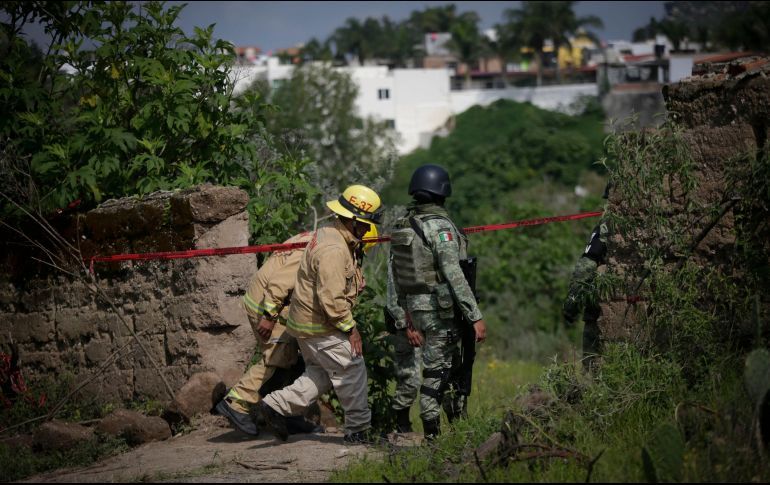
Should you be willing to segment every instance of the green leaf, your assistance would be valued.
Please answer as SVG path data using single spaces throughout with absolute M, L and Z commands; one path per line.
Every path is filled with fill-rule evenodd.
M 665 423 L 657 427 L 650 439 L 642 450 L 642 457 L 644 472 L 647 480 L 651 483 L 679 481 L 683 462 L 685 443 L 678 428 L 673 424 Z
M 755 406 L 761 397 L 770 389 L 770 352 L 766 349 L 754 349 L 746 358 L 744 372 L 744 383 L 752 402 Z

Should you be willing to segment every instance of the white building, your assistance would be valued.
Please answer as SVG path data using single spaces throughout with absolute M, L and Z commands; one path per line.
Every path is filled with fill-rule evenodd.
M 509 99 L 529 102 L 544 109 L 569 111 L 571 104 L 581 96 L 598 96 L 597 84 L 587 84 L 500 89 L 496 90 L 472 89 L 457 91 L 450 90 L 450 81 L 454 71 L 450 69 L 389 69 L 385 66 L 338 67 L 338 69 L 349 73 L 358 86 L 359 92 L 356 104 L 360 116 L 384 120 L 395 129 L 400 137 L 398 148 L 399 154 L 405 154 L 419 147 L 428 147 L 432 137 L 441 132 L 450 117 L 459 114 L 474 105 L 487 105 L 499 99 Z M 234 91 L 236 96 L 257 78 L 266 79 L 272 87 L 290 77 L 294 66 L 278 64 L 278 58 L 270 58 L 262 66 L 235 66 L 233 72 L 236 82 Z

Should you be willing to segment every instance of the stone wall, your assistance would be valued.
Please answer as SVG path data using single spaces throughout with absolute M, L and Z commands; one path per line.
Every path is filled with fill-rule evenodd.
M 131 331 L 135 332 L 176 392 L 193 372 L 209 370 L 217 372 L 229 386 L 235 382 L 252 356 L 255 340 L 240 300 L 257 265 L 253 254 L 175 260 L 94 264 L 96 281 L 115 307 L 88 289 L 88 279 L 68 277 L 35 262 L 31 256 L 41 257 L 5 239 L 0 280 L 0 350 L 8 351 L 10 339 L 18 343 L 24 375 L 30 383 L 43 376 L 53 378 L 70 371 L 81 381 L 105 366 L 102 376 L 88 385 L 92 394 L 105 402 L 145 397 L 166 399 L 162 378 L 136 343 Z M 247 194 L 237 188 L 206 185 L 179 192 L 158 192 L 145 197 L 110 200 L 90 212 L 54 221 L 71 240 L 78 240 L 84 256 L 238 246 L 248 245 Z
M 726 184 L 729 163 L 738 163 L 739 156 L 765 148 L 770 131 L 770 58 L 747 57 L 724 63 L 697 66 L 699 74 L 665 86 L 662 92 L 668 112 L 674 122 L 684 129 L 683 138 L 693 159 L 697 184 L 692 197 L 705 205 L 717 205 L 728 191 Z M 703 266 L 722 265 L 727 275 L 735 250 L 735 219 L 732 212 L 727 212 L 703 239 L 690 257 Z M 613 340 L 634 338 L 640 330 L 635 324 L 635 314 L 646 309 L 644 302 L 630 303 L 624 298 L 613 301 L 602 302 L 602 316 L 599 323 L 605 339 Z M 643 263 L 631 248 L 640 236 L 614 234 L 608 253 L 608 266 L 619 275 L 640 274 Z M 626 209 L 616 193 L 610 193 L 609 209 L 622 215 Z M 768 295 L 762 295 L 764 309 L 770 302 Z M 677 261 L 677 255 L 669 255 L 672 267 Z M 704 228 L 713 215 L 699 222 Z

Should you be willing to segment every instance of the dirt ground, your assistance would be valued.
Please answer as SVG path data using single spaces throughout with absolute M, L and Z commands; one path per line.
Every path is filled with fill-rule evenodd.
M 282 442 L 265 431 L 256 438 L 244 434 L 230 427 L 225 417 L 209 415 L 198 419 L 192 432 L 175 436 L 166 441 L 149 443 L 84 468 L 63 469 L 30 477 L 24 482 L 127 482 L 138 481 L 161 482 L 322 482 L 327 480 L 331 472 L 365 456 L 376 458 L 384 453 L 383 448 L 344 444 L 342 433 L 332 429 L 325 433 L 292 435 L 287 442 Z M 412 446 L 419 441 L 416 436 L 398 440 L 397 446 Z

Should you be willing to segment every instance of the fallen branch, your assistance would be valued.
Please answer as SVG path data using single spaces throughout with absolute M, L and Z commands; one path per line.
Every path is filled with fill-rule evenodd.
M 553 449 L 543 451 L 526 453 L 508 457 L 508 460 L 512 462 L 523 461 L 541 458 L 562 458 L 566 459 L 570 458 L 580 461 L 586 458 L 582 455 L 577 455 L 573 452 L 566 450 L 557 450 Z
M 592 459 L 588 465 L 587 475 L 586 478 L 585 482 L 590 483 L 591 478 L 594 467 L 596 463 L 600 458 L 606 450 L 607 449 L 602 449 L 595 458 Z

